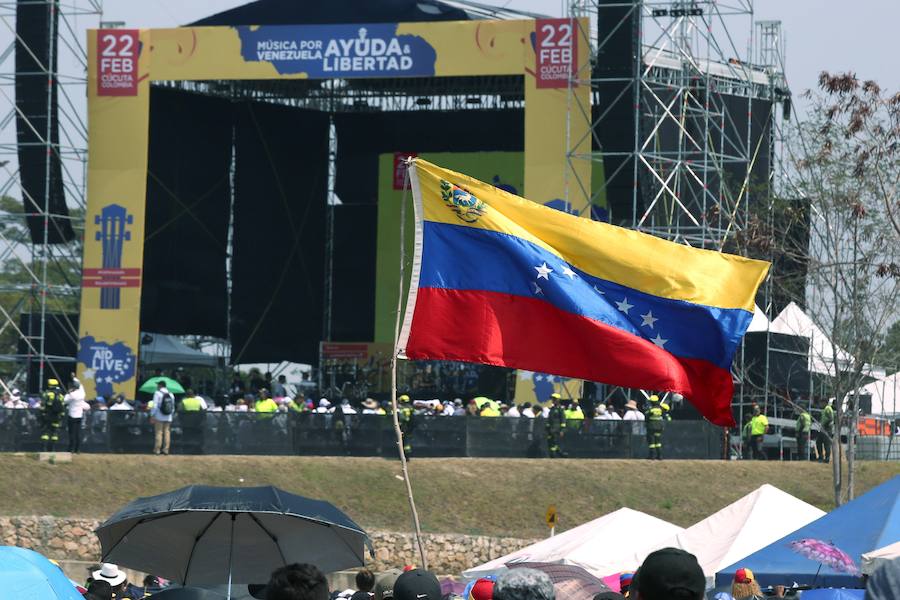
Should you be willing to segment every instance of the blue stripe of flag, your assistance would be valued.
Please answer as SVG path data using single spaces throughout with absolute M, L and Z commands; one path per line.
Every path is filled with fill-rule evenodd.
M 724 309 L 654 296 L 594 277 L 569 265 L 561 258 L 526 240 L 499 232 L 426 221 L 424 225 L 424 251 L 419 287 L 490 291 L 544 300 L 560 309 L 596 320 L 649 340 L 663 341 L 662 348 L 677 356 L 705 360 L 725 369 L 729 368 L 741 338 L 752 319 L 752 314 L 742 309 Z M 539 277 L 537 268 L 544 265 L 552 270 L 546 278 Z M 568 268 L 572 273 L 564 274 Z

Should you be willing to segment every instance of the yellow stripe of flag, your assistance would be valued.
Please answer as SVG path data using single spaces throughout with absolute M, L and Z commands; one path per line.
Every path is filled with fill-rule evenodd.
M 676 299 L 718 308 L 739 308 L 753 312 L 755 291 L 770 266 L 766 262 L 692 247 L 664 240 L 650 235 L 571 215 L 529 201 L 459 173 L 444 169 L 417 158 L 416 163 L 425 219 L 429 221 L 495 231 L 515 236 L 535 244 L 560 257 L 576 268 L 602 279 L 659 297 Z M 442 202 L 440 184 L 442 179 L 468 190 L 489 207 L 475 222 L 467 223 L 461 219 Z

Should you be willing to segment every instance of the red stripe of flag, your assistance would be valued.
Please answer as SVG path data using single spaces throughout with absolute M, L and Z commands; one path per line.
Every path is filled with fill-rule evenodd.
M 728 371 L 703 360 L 676 357 L 644 339 L 595 320 L 560 310 L 546 301 L 496 292 L 419 287 L 410 334 L 405 353 L 408 358 L 465 361 L 545 372 L 626 387 L 669 391 L 683 394 L 714 424 L 731 427 L 735 425 L 730 408 L 733 389 L 732 377 Z

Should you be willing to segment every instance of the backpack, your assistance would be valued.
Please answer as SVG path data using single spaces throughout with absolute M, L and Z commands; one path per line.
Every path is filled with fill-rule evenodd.
M 171 393 L 167 392 L 162 398 L 159 409 L 161 414 L 167 416 L 173 414 L 175 406 L 174 403 L 174 399 Z

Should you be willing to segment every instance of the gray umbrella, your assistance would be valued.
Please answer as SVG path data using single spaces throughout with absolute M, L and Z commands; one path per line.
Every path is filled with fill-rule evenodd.
M 157 496 L 137 499 L 116 513 L 96 530 L 102 549 L 102 560 L 174 580 L 185 586 L 267 582 L 272 571 L 284 565 L 299 562 L 313 563 L 326 573 L 365 565 L 364 549 L 371 546 L 365 531 L 341 511 L 329 503 L 292 494 L 271 486 L 251 488 L 228 488 L 205 486 L 190 486 Z

